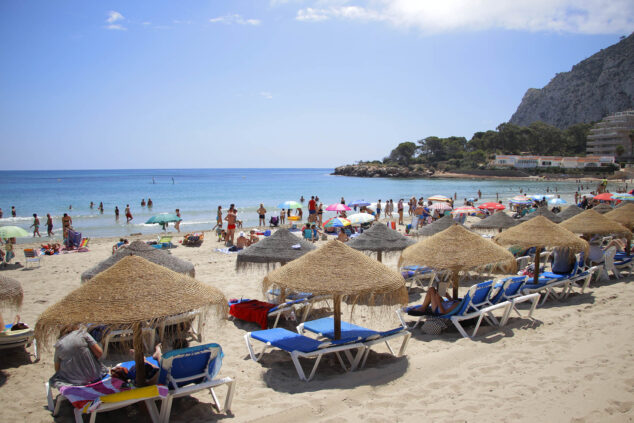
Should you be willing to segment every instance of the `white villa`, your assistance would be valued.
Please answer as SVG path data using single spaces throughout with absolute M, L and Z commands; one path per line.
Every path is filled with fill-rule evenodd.
M 496 155 L 496 159 L 492 162 L 492 166 L 499 167 L 528 168 L 545 167 L 577 168 L 594 167 L 605 167 L 615 165 L 615 160 L 614 156 L 598 156 L 576 157 L 548 156 L 509 155 Z

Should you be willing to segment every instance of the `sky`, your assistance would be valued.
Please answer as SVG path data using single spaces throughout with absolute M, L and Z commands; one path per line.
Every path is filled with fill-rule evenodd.
M 272 167 L 332 167 L 361 160 L 383 159 L 399 142 L 414 141 L 430 136 L 472 136 L 474 132 L 492 129 L 509 120 L 528 88 L 542 88 L 556 75 L 634 31 L 634 3 L 630 0 L 271 0 L 105 1 L 101 0 L 35 1 L 0 0 L 0 146 L 1 170 Z

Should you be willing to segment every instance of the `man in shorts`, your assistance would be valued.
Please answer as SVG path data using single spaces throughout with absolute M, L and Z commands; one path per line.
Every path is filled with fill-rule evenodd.
M 309 214 L 309 215 L 313 215 L 316 214 L 316 203 L 315 196 L 311 196 L 311 198 L 308 204 Z
M 237 212 L 234 205 L 235 204 L 231 204 L 226 216 L 225 219 L 228 223 L 227 227 L 226 242 L 227 245 L 233 245 L 234 241 L 235 232 L 236 226 Z

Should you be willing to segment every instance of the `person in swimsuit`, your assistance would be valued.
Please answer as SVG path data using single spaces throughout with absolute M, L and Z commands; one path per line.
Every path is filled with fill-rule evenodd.
M 422 304 L 419 308 L 424 312 L 431 304 L 431 312 L 437 314 L 442 315 L 450 312 L 460 305 L 461 301 L 457 299 L 453 299 L 447 291 L 445 295 L 449 300 L 445 300 L 441 295 L 440 296 L 434 287 L 429 287 Z
M 323 223 L 323 203 L 320 203 L 317 211 L 318 221 L 318 226 L 321 227 L 322 227 Z
M 41 237 L 41 235 L 39 231 L 40 222 L 38 217 L 36 213 L 34 213 L 33 216 L 34 220 L 32 225 L 30 226 L 34 228 L 33 231 L 33 237 L 35 237 L 37 233 L 38 238 L 39 237 Z
M 64 213 L 62 220 L 63 231 L 63 235 L 64 239 L 68 238 L 68 231 L 71 227 L 72 223 L 72 218 L 66 213 Z
M 282 209 L 280 215 L 280 222 L 281 224 L 285 224 L 286 214 L 286 210 L 284 209 Z
M 118 221 L 119 217 L 119 211 L 118 206 L 115 206 L 115 211 L 114 209 L 115 215 L 115 220 Z
M 11 213 L 12 217 L 16 217 L 16 213 L 17 215 L 16 211 L 15 206 L 12 206 L 11 211 Z
M 132 216 L 129 204 L 126 204 L 125 213 L 126 219 L 126 223 L 129 223 L 132 219 L 133 221 L 133 216 Z
M 267 212 L 262 203 L 261 203 L 259 208 L 257 211 L 257 212 L 259 216 L 259 226 L 265 226 L 266 223 L 265 220 L 266 215 L 265 217 L 266 212 Z
M 180 221 L 176 221 L 174 224 L 174 226 L 178 233 L 180 233 Z M 177 209 L 175 211 L 176 216 L 179 218 L 181 217 L 180 211 L 181 210 Z
M 226 240 L 226 244 L 233 245 L 234 241 L 236 225 L 237 215 L 234 204 L 231 204 L 226 216 L 225 219 L 228 222 Z
M 382 209 L 381 204 L 381 200 L 379 199 L 376 207 L 376 211 L 375 220 L 379 220 L 381 216 L 381 211 Z
M 100 203 L 98 208 L 101 214 L 103 214 L 104 210 L 103 202 L 100 202 Z
M 47 212 L 47 219 L 46 223 L 47 227 L 47 236 L 52 237 L 54 234 L 52 228 L 53 230 L 53 221 L 51 216 Z
M 148 198 L 147 205 L 148 208 L 151 208 L 153 206 L 153 202 L 152 202 L 151 198 Z
M 141 203 L 141 207 L 145 207 L 146 205 L 145 199 L 142 199 Z

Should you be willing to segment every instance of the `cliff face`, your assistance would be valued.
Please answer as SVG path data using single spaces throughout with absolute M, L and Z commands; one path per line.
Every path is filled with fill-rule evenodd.
M 528 89 L 523 98 L 521 103 L 509 122 L 521 126 L 526 126 L 536 121 L 541 121 L 563 129 L 576 123 L 599 121 L 608 114 L 634 108 L 634 33 L 630 36 L 582 61 L 573 67 L 571 71 L 557 74 L 543 89 Z

